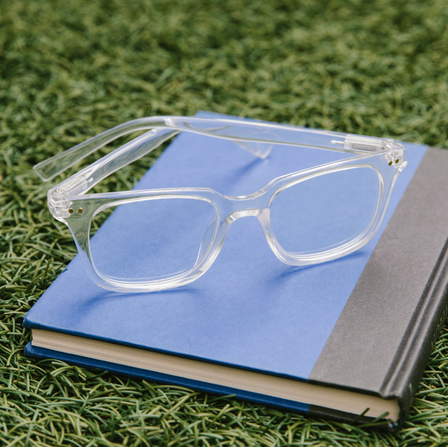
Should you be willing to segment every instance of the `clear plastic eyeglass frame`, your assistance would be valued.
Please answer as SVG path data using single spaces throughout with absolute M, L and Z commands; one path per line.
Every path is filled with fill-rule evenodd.
M 254 216 L 259 220 L 268 244 L 278 259 L 288 265 L 305 266 L 326 262 L 345 256 L 363 247 L 376 233 L 384 216 L 395 181 L 407 163 L 407 151 L 404 146 L 391 140 L 386 139 L 306 129 L 292 126 L 224 119 L 164 116 L 143 118 L 125 123 L 102 133 L 70 149 L 36 165 L 34 169 L 43 181 L 48 181 L 82 159 L 115 139 L 131 132 L 151 129 L 62 182 L 48 191 L 48 205 L 53 216 L 68 226 L 73 236 L 87 274 L 97 285 L 112 291 L 140 292 L 157 291 L 181 286 L 196 280 L 210 268 L 219 253 L 232 222 L 241 217 Z M 230 197 L 208 188 L 184 188 L 141 190 L 95 194 L 85 194 L 95 185 L 107 176 L 143 156 L 182 131 L 230 140 L 257 156 L 263 158 L 267 157 L 274 144 L 321 149 L 353 154 L 354 156 L 330 163 L 288 174 L 274 179 L 260 190 L 246 196 Z M 96 268 L 92 255 L 90 243 L 90 229 L 92 221 L 97 214 L 108 207 L 137 202 L 172 198 L 189 199 L 207 202 L 212 205 L 216 213 L 216 217 L 209 228 L 205 248 L 203 239 L 195 264 L 186 271 L 169 276 L 144 279 L 129 279 L 105 275 Z M 331 173 L 361 168 L 371 168 L 378 177 L 379 191 L 373 215 L 364 229 L 350 239 L 342 241 L 340 245 L 305 253 L 288 251 L 280 245 L 272 228 L 270 214 L 271 205 L 278 194 L 293 185 Z

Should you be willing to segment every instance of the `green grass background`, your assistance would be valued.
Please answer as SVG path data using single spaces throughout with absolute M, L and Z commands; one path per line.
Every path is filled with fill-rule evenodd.
M 447 134 L 448 124 L 448 5 L 447 1 L 392 0 L 257 0 L 13 1 L 0 0 L 0 391 L 0 444 L 5 445 L 186 445 L 315 446 L 338 445 L 447 445 L 448 335 L 446 328 L 437 343 L 404 428 L 395 435 L 367 427 L 355 427 L 194 392 L 77 368 L 55 360 L 35 361 L 23 357 L 23 349 L 31 334 L 22 328 L 23 317 L 76 253 L 69 231 L 48 213 L 45 194 L 51 184 L 42 184 L 31 170 L 33 165 L 100 132 L 131 119 L 158 114 L 191 115 L 200 110 L 362 134 L 386 136 L 448 148 Z M 156 153 L 124 169 L 104 181 L 96 190 L 130 189 L 155 159 Z

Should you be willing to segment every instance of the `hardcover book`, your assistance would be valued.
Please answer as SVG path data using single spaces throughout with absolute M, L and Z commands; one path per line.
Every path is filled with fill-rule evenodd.
M 283 264 L 270 252 L 256 219 L 244 218 L 234 222 L 219 256 L 209 271 L 194 282 L 176 289 L 147 293 L 118 293 L 101 289 L 87 277 L 77 255 L 27 315 L 23 324 L 32 330 L 33 339 L 26 348 L 26 354 L 38 358 L 54 358 L 89 368 L 96 367 L 117 373 L 222 395 L 235 395 L 240 399 L 343 421 L 380 421 L 393 430 L 405 420 L 443 318 L 447 295 L 448 188 L 448 151 L 405 143 L 408 150 L 408 165 L 399 176 L 381 227 L 373 239 L 359 251 L 338 260 L 301 269 Z M 275 177 L 312 166 L 330 162 L 347 155 L 314 149 L 274 146 L 267 159 L 258 159 L 232 142 L 190 133 L 181 133 L 137 185 L 138 189 L 180 187 L 208 187 L 232 197 L 257 191 Z M 108 219 L 91 241 L 93 245 L 98 234 L 114 243 L 114 234 L 127 225 L 118 219 Z M 201 113 L 202 118 L 217 115 Z

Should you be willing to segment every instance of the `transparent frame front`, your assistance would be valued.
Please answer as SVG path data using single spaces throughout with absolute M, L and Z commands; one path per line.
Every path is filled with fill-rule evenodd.
M 109 290 L 142 292 L 163 290 L 188 284 L 198 278 L 208 270 L 218 255 L 231 225 L 238 218 L 253 216 L 258 219 L 270 248 L 279 260 L 289 265 L 306 266 L 330 261 L 354 252 L 370 241 L 378 229 L 384 216 L 395 181 L 407 162 L 407 149 L 392 140 L 313 130 L 296 127 L 231 120 L 178 117 L 153 117 L 129 122 L 105 132 L 36 166 L 35 170 L 44 180 L 48 180 L 105 144 L 122 135 L 136 130 L 153 129 L 112 152 L 48 191 L 49 208 L 54 217 L 67 225 L 73 236 L 87 274 L 98 285 Z M 108 175 L 146 154 L 180 131 L 186 131 L 231 140 L 258 157 L 267 157 L 274 143 L 300 147 L 310 147 L 354 154 L 356 156 L 291 173 L 274 179 L 258 191 L 246 196 L 230 197 L 208 188 L 177 188 L 142 190 L 96 194 L 85 194 L 88 190 Z M 92 249 L 90 243 L 90 230 L 93 219 L 106 208 L 145 201 L 166 199 L 183 199 L 204 201 L 212 205 L 216 213 L 213 234 L 209 233 L 206 248 L 202 247 L 194 265 L 184 272 L 166 277 L 150 279 L 125 279 L 106 275 L 98 269 L 92 257 Z M 275 198 L 286 188 L 323 176 L 361 168 L 368 169 L 375 173 L 378 183 L 377 195 L 372 215 L 364 230 L 333 248 L 304 253 L 287 251 L 279 244 L 272 226 L 270 212 Z

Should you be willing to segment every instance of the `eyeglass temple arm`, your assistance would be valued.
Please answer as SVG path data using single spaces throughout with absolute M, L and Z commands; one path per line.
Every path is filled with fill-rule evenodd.
M 37 164 L 33 168 L 37 175 L 45 182 L 50 180 L 66 170 L 97 150 L 120 137 L 133 132 L 150 129 L 154 126 L 142 125 L 141 120 L 134 120 L 115 127 L 93 137 L 67 150 Z
M 269 154 L 273 144 L 283 144 L 301 147 L 309 147 L 358 154 L 364 154 L 383 149 L 385 144 L 384 139 L 308 129 L 289 126 L 220 119 L 206 119 L 190 117 L 149 117 L 131 121 L 115 127 L 100 134 L 66 151 L 56 155 L 34 166 L 34 171 L 46 182 L 105 145 L 122 136 L 132 132 L 150 129 L 168 130 L 170 135 L 159 144 L 181 131 L 186 131 L 219 138 L 230 139 L 255 155 L 264 158 Z M 131 157 L 133 161 L 145 154 L 141 154 L 137 158 Z M 156 147 L 147 148 L 147 153 Z M 125 145 L 131 151 L 131 146 Z
M 84 194 L 95 185 L 114 172 L 142 157 L 158 147 L 164 142 L 177 134 L 178 131 L 170 129 L 154 129 L 136 138 L 117 149 L 88 166 L 50 190 L 51 191 L 56 190 L 65 195 L 75 195 Z

